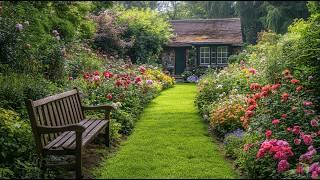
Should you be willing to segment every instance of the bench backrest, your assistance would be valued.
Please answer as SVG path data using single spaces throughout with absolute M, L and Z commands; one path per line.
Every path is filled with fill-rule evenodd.
M 50 126 L 50 127 L 67 125 L 71 124 L 75 124 L 79 122 L 85 118 L 84 115 L 81 104 L 81 100 L 77 88 L 69 91 L 34 101 L 30 100 L 27 101 L 27 106 L 32 128 L 36 143 L 38 148 L 42 148 L 61 134 L 62 133 L 44 134 L 38 134 L 37 128 L 39 125 Z

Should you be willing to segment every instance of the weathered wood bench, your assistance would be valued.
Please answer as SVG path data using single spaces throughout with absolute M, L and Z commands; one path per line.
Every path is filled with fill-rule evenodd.
M 75 155 L 75 163 L 71 164 L 76 173 L 76 178 L 82 178 L 82 149 L 96 137 L 101 131 L 105 130 L 105 144 L 109 147 L 111 146 L 110 141 L 110 112 L 114 107 L 109 105 L 93 106 L 82 106 L 79 92 L 76 88 L 66 92 L 34 101 L 29 99 L 26 103 L 27 107 L 38 154 L 42 161 L 47 155 Z M 101 120 L 91 119 L 86 119 L 84 112 L 86 110 L 105 110 L 105 118 Z M 70 164 L 63 164 L 70 167 Z M 41 164 L 45 166 L 46 162 Z

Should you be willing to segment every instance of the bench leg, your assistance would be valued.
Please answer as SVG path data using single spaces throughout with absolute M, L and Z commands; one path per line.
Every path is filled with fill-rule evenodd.
M 77 133 L 76 143 L 77 143 L 76 151 L 75 155 L 76 159 L 76 168 L 75 166 L 76 172 L 76 179 L 80 179 L 84 178 L 82 176 L 82 143 L 81 134 L 79 134 Z
M 107 125 L 105 129 L 105 145 L 110 148 L 111 146 L 111 140 L 110 133 L 111 135 L 110 131 L 110 127 L 111 129 L 110 125 L 110 121 L 111 121 L 109 118 L 109 122 L 108 120 Z

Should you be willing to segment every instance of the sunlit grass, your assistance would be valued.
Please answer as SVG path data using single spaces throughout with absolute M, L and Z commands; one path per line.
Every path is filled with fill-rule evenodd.
M 174 88 L 162 92 L 160 96 L 153 100 L 143 113 L 140 120 L 137 122 L 134 133 L 123 144 L 119 151 L 113 156 L 103 162 L 99 168 L 95 169 L 94 173 L 97 178 L 236 178 L 238 177 L 230 164 L 226 162 L 217 145 L 213 143 L 211 138 L 208 133 L 206 124 L 200 118 L 194 104 L 194 100 L 196 92 L 196 86 L 193 84 L 177 84 Z

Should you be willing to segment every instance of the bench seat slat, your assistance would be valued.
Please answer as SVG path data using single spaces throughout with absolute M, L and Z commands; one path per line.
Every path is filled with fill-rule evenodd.
M 82 146 L 84 146 L 88 143 L 106 126 L 108 121 L 104 120 L 94 120 L 86 119 L 78 123 L 82 125 L 87 129 L 83 132 L 82 137 Z M 48 150 L 65 149 L 75 149 L 76 145 L 75 140 L 76 140 L 76 136 L 75 132 L 67 131 L 62 134 L 55 139 L 54 140 L 44 147 L 44 149 Z
M 68 139 L 73 135 L 70 133 L 75 133 L 71 131 L 67 131 L 63 133 L 62 134 L 52 141 L 47 145 L 46 144 L 45 149 L 57 149 L 55 148 L 60 146 L 59 145 L 55 145 L 60 142 L 60 144 L 62 140 L 66 138 Z M 82 121 L 78 124 L 82 125 L 85 124 L 88 120 L 86 119 Z M 64 143 L 66 141 L 65 139 Z

